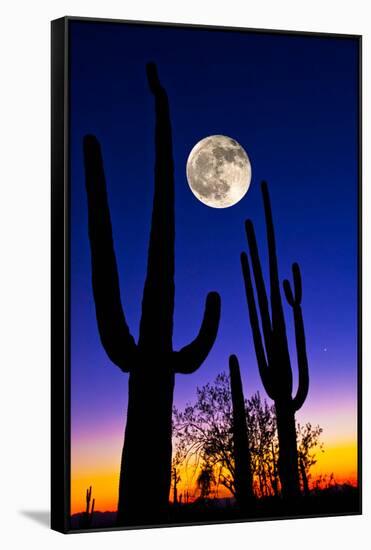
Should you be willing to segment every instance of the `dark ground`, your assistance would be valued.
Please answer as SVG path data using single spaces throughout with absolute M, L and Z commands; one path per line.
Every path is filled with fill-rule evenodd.
M 329 488 L 311 493 L 308 497 L 302 497 L 294 502 L 288 503 L 273 497 L 258 499 L 255 508 L 246 513 L 239 511 L 232 499 L 212 499 L 204 501 L 199 500 L 189 504 L 171 506 L 167 525 L 214 523 L 229 521 L 241 521 L 261 519 L 273 519 L 297 517 L 308 517 L 328 515 L 343 515 L 360 513 L 360 507 L 359 490 L 349 485 L 336 485 Z M 94 512 L 91 528 L 95 529 L 115 527 L 116 512 L 98 512 Z M 81 529 L 82 513 L 71 515 L 71 529 Z

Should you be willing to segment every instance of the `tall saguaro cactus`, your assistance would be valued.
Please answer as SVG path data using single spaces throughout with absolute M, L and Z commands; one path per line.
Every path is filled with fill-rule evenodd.
M 155 186 L 146 278 L 142 302 L 142 312 L 138 342 L 131 336 L 122 308 L 101 150 L 97 137 L 89 135 L 84 138 L 85 171 L 88 202 L 89 234 L 91 250 L 93 290 L 100 338 L 108 356 L 122 371 L 130 373 L 127 418 L 121 465 L 117 525 L 134 525 L 166 521 L 171 480 L 171 421 L 175 373 L 190 374 L 197 370 L 205 360 L 213 345 L 217 334 L 220 315 L 220 296 L 214 291 L 207 296 L 203 321 L 198 335 L 193 342 L 178 351 L 173 351 L 172 342 L 174 302 L 174 177 L 171 128 L 167 95 L 158 78 L 156 66 L 152 63 L 147 65 L 147 80 L 155 101 L 156 122 L 155 127 Z M 153 491 L 153 496 L 150 502 L 146 498 L 149 477 Z
M 235 355 L 231 355 L 229 359 L 230 380 L 232 401 L 233 419 L 232 426 L 235 469 L 235 484 L 236 498 L 239 505 L 242 510 L 246 510 L 252 503 L 254 499 L 252 474 L 251 469 L 251 460 L 246 419 L 245 402 L 238 359 Z
M 245 225 L 260 312 L 261 330 L 256 305 L 248 257 L 246 253 L 241 253 L 241 261 L 254 344 L 260 375 L 267 394 L 275 403 L 279 444 L 279 457 L 278 464 L 283 496 L 294 497 L 300 495 L 295 419 L 295 412 L 301 408 L 307 396 L 309 387 L 309 377 L 304 327 L 301 306 L 302 292 L 300 268 L 296 262 L 292 266 L 294 286 L 294 293 L 288 280 L 283 283 L 284 292 L 289 305 L 293 308 L 299 377 L 296 395 L 292 398 L 293 380 L 280 288 L 274 228 L 267 184 L 262 182 L 262 191 L 266 222 L 269 262 L 270 296 L 270 309 L 259 256 L 254 227 L 251 221 L 247 220 Z

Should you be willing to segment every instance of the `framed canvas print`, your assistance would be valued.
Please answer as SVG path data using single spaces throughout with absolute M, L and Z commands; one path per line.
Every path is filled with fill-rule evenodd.
M 360 36 L 151 23 L 66 17 L 52 22 L 52 529 L 67 532 L 341 515 L 361 513 L 361 143 L 361 40 Z

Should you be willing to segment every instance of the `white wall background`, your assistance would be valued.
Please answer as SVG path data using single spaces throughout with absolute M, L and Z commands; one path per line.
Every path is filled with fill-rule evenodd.
M 357 548 L 364 548 L 370 531 L 370 473 L 371 463 L 370 440 L 370 347 L 367 341 L 370 334 L 371 226 L 368 219 L 371 204 L 369 159 L 370 143 L 370 20 L 367 0 L 262 0 L 248 1 L 185 0 L 181 2 L 160 0 L 136 0 L 130 3 L 111 0 L 84 0 L 24 1 L 14 0 L 2 4 L 0 28 L 0 126 L 1 148 L 0 175 L 0 408 L 0 544 L 7 549 L 29 546 L 41 548 L 78 548 L 82 544 L 92 548 L 131 548 L 142 547 L 184 550 L 216 546 L 270 549 Z M 50 20 L 65 15 L 72 15 L 254 27 L 364 34 L 364 425 L 364 516 L 164 529 L 65 536 L 49 531 L 46 525 L 49 502 L 49 339 L 50 192 L 49 130 L 50 120 Z

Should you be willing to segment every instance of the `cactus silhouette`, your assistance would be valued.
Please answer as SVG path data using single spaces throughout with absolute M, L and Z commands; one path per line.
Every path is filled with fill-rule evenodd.
M 259 307 L 262 331 L 259 322 L 248 257 L 246 253 L 241 253 L 241 261 L 254 344 L 260 375 L 267 394 L 275 403 L 279 444 L 279 454 L 278 465 L 283 497 L 298 497 L 300 491 L 295 421 L 295 412 L 301 408 L 307 396 L 309 387 L 309 377 L 304 327 L 301 306 L 302 290 L 300 269 L 297 263 L 292 264 L 294 287 L 294 293 L 288 280 L 284 281 L 283 286 L 286 298 L 294 313 L 295 334 L 299 375 L 297 394 L 292 398 L 293 380 L 280 288 L 274 228 L 267 184 L 262 182 L 262 193 L 265 212 L 269 260 L 270 298 L 271 312 L 269 309 L 267 293 L 263 277 L 254 228 L 251 221 L 247 220 L 245 224 Z
M 156 66 L 151 62 L 147 67 L 147 80 L 155 101 L 155 176 L 152 221 L 149 243 L 147 271 L 142 301 L 142 310 L 138 342 L 132 337 L 125 318 L 121 302 L 118 276 L 101 150 L 99 142 L 95 136 L 89 135 L 84 137 L 84 149 L 89 231 L 92 266 L 92 279 L 97 321 L 101 341 L 108 356 L 123 372 L 129 372 L 129 393 L 125 436 L 121 464 L 117 521 L 117 525 L 133 525 L 166 521 L 171 480 L 171 423 L 175 373 L 190 374 L 197 370 L 205 360 L 213 345 L 217 334 L 220 316 L 220 296 L 215 292 L 208 293 L 203 319 L 199 333 L 193 342 L 178 351 L 173 351 L 172 344 L 174 300 L 174 174 L 171 127 L 167 95 L 158 78 Z M 151 476 L 154 498 L 149 502 L 142 500 L 148 489 L 148 477 L 144 472 Z
M 178 484 L 181 480 L 181 478 L 178 472 L 178 470 L 174 465 L 172 469 L 173 490 L 173 504 L 176 505 L 178 504 L 178 490 L 177 488 Z
M 81 515 L 80 522 L 80 527 L 84 529 L 91 527 L 94 511 L 95 504 L 95 500 L 94 498 L 90 507 L 90 505 L 92 493 L 92 487 L 90 486 L 86 491 L 86 508 L 85 512 Z
M 238 359 L 235 355 L 231 355 L 229 359 L 230 380 L 233 411 L 233 420 L 232 424 L 234 457 L 235 465 L 235 483 L 236 499 L 241 509 L 246 511 L 252 503 L 254 499 L 252 474 L 251 469 L 251 460 L 248 437 L 245 408 L 245 402 Z

